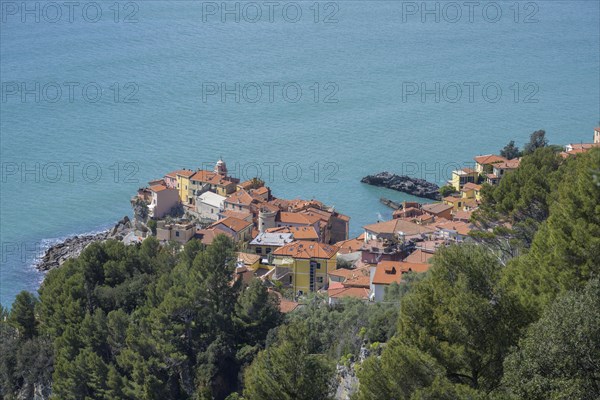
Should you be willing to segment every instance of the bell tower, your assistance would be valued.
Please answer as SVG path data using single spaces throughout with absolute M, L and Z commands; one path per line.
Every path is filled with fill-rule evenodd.
M 221 157 L 217 162 L 214 169 L 214 172 L 219 175 L 224 176 L 224 177 L 227 176 L 227 168 L 225 163 Z

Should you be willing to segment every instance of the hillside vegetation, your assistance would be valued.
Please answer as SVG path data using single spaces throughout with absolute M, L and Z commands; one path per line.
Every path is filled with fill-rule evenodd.
M 539 148 L 523 158 L 520 168 L 503 179 L 498 186 L 483 189 L 484 204 L 474 218 L 483 231 L 474 235 L 472 243 L 445 247 L 435 254 L 431 271 L 391 287 L 383 304 L 347 301 L 332 309 L 318 296 L 307 297 L 304 306 L 288 315 L 280 314 L 277 295 L 256 280 L 247 286 L 235 278 L 235 245 L 222 235 L 207 249 L 194 239 L 181 250 L 149 238 L 139 245 L 126 246 L 114 241 L 92 244 L 77 258 L 48 274 L 37 296 L 20 292 L 10 310 L 0 307 L 0 397 L 7 399 L 43 397 L 58 399 L 332 399 L 338 383 L 335 365 L 351 365 L 360 380 L 355 399 L 598 399 L 600 382 L 600 148 L 563 161 L 551 148 Z M 371 355 L 361 363 L 356 361 L 361 350 L 367 348 Z

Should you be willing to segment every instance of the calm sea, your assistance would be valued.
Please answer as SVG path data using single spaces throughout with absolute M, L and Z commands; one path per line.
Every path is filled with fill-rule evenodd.
M 2 94 L 0 118 L 2 171 L 0 301 L 7 306 L 21 289 L 35 290 L 44 277 L 30 266 L 39 249 L 64 236 L 103 229 L 130 212 L 128 200 L 140 185 L 173 169 L 206 167 L 222 156 L 234 174 L 246 179 L 260 173 L 278 197 L 318 198 L 351 216 L 351 234 L 359 234 L 363 225 L 390 216 L 391 211 L 377 201 L 381 195 L 401 201 L 410 196 L 360 184 L 361 176 L 386 170 L 443 182 L 453 168 L 470 163 L 474 155 L 495 152 L 511 139 L 521 145 L 533 130 L 545 129 L 552 143 L 590 141 L 599 119 L 599 2 L 593 1 L 483 2 L 471 9 L 462 2 L 340 1 L 218 2 L 182 1 L 80 2 L 75 6 L 39 1 L 2 1 L 0 43 Z

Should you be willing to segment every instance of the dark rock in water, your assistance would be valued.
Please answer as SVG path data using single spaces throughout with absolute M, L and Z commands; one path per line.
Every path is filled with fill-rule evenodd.
M 382 172 L 375 175 L 370 175 L 361 179 L 361 182 L 380 187 L 383 187 L 403 192 L 419 197 L 436 200 L 440 200 L 441 196 L 439 192 L 439 186 L 435 184 L 422 179 L 412 178 L 408 176 L 395 175 L 388 172 Z
M 63 264 L 67 260 L 79 256 L 84 249 L 90 244 L 96 241 L 103 241 L 109 239 L 122 240 L 128 233 L 132 231 L 132 224 L 129 218 L 126 216 L 121 220 L 112 228 L 106 231 L 90 235 L 76 235 L 69 238 L 48 248 L 35 267 L 42 271 L 47 271 L 56 268 Z

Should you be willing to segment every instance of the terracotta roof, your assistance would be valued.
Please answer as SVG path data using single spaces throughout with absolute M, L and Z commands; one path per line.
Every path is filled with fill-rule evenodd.
M 472 230 L 472 226 L 468 223 L 460 221 L 449 221 L 435 225 L 440 229 L 456 231 L 458 234 L 463 235 L 468 235 L 468 233 Z
M 273 251 L 273 255 L 289 256 L 302 259 L 320 258 L 331 259 L 337 252 L 339 247 L 332 245 L 328 245 L 323 243 L 308 241 L 296 241 L 283 246 Z
M 253 189 L 252 192 L 257 194 L 260 195 L 266 194 L 270 191 L 269 190 L 267 187 L 263 186 L 256 189 Z
M 492 173 L 493 174 L 486 174 L 487 178 L 492 179 L 498 179 L 498 177 L 496 175 Z
M 165 173 L 165 177 L 177 178 L 176 177 L 177 173 L 176 172 L 178 171 L 172 171 L 174 172 L 170 172 L 166 174 Z
M 233 210 L 226 210 L 219 213 L 221 215 L 225 218 L 229 217 L 233 217 L 238 219 L 245 220 L 246 220 L 253 215 L 252 214 L 246 210 L 235 211 Z
M 339 277 L 345 280 L 354 280 L 361 277 L 365 277 L 369 278 L 369 266 L 363 266 L 363 267 L 351 269 L 344 268 L 340 268 L 335 270 L 328 273 L 331 276 Z M 367 286 L 370 284 L 367 278 Z
M 399 265 L 399 262 L 387 261 L 381 261 L 377 266 L 372 281 L 373 284 L 379 284 L 388 285 L 394 283 L 394 282 L 399 283 L 401 282 L 401 278 L 402 272 Z
M 444 197 L 443 200 L 448 202 L 452 203 L 460 201 L 464 200 L 463 199 L 459 197 L 453 196 L 446 196 L 448 197 Z
M 464 220 L 469 221 L 473 212 L 474 211 L 469 211 L 459 210 L 455 212 L 453 216 L 454 220 Z
M 434 231 L 434 230 L 428 227 L 420 225 L 407 221 L 400 219 L 392 219 L 392 220 L 364 226 L 364 229 L 372 232 L 379 233 L 395 234 L 399 232 L 399 231 L 404 232 L 405 235 L 410 236 L 419 234 L 424 233 L 430 233 Z
M 319 235 L 312 224 L 308 226 L 299 226 L 287 227 L 289 226 L 269 228 L 265 232 L 282 233 L 291 233 L 296 240 L 319 240 Z
M 164 190 L 169 189 L 164 185 L 152 185 L 154 186 L 150 186 L 149 189 L 150 190 L 154 192 L 160 192 Z
M 252 265 L 256 263 L 256 262 L 260 260 L 261 256 L 256 254 L 242 252 L 238 252 L 238 261 L 242 262 L 246 265 Z
M 252 225 L 252 222 L 248 222 L 248 221 L 233 217 L 227 217 L 215 222 L 208 227 L 210 228 L 214 228 L 220 225 L 225 226 L 236 232 L 239 232 L 243 230 Z
M 247 190 L 241 189 L 236 192 L 230 195 L 225 201 L 227 203 L 236 204 L 249 205 L 253 202 L 257 200 L 246 191 Z
M 335 282 L 329 285 L 328 292 L 328 296 L 332 298 L 338 298 L 349 297 L 363 299 L 369 299 L 369 289 L 362 287 L 347 287 L 340 283 Z
M 202 236 L 201 237 L 201 243 L 208 245 L 212 244 L 212 243 L 217 235 L 222 234 L 227 236 L 233 239 L 232 235 L 231 235 L 226 232 L 221 231 L 217 231 L 214 229 L 202 229 L 200 230 L 196 230 L 196 235 Z
M 195 174 L 195 172 L 190 170 L 187 170 L 183 169 L 185 170 L 180 170 L 174 171 L 175 174 L 181 176 L 187 177 L 188 178 Z
M 494 163 L 507 161 L 508 160 L 504 157 L 497 155 L 489 154 L 487 155 L 483 155 L 475 157 L 474 158 L 475 162 L 481 165 L 485 165 L 492 164 Z
M 280 312 L 284 313 L 288 313 L 293 311 L 300 305 L 297 302 L 285 299 L 279 292 L 269 289 L 269 292 L 275 294 L 279 300 L 279 308 Z
M 335 245 L 339 247 L 339 254 L 346 254 L 355 252 L 359 251 L 364 243 L 364 236 L 361 238 L 350 239 L 343 241 L 337 242 Z
M 420 249 L 417 249 L 414 251 L 407 257 L 402 261 L 404 261 L 408 263 L 429 263 L 429 260 L 433 257 L 433 253 L 429 252 L 426 252 Z
M 589 150 L 596 147 L 600 147 L 600 143 L 576 143 L 572 144 L 567 145 L 573 149 L 570 151 L 578 151 L 580 152 L 584 151 Z
M 312 225 L 321 219 L 318 217 L 303 213 L 284 212 L 282 211 L 279 215 L 279 221 L 282 223 L 286 223 L 308 225 Z
M 516 158 L 517 159 L 508 160 L 505 162 L 494 164 L 494 168 L 503 169 L 515 169 L 519 167 L 520 163 L 520 159 Z
M 449 210 L 453 208 L 453 206 L 451 205 L 440 203 L 432 203 L 428 204 L 423 204 L 422 209 L 424 211 L 429 213 L 436 214 L 442 213 Z
M 461 190 L 461 191 L 474 190 L 478 191 L 481 190 L 481 185 L 476 184 L 471 182 L 467 182 L 469 183 L 464 184 L 462 189 Z
M 377 264 L 376 270 L 373 279 L 373 284 L 382 284 L 387 285 L 395 282 L 400 283 L 402 274 L 403 273 L 413 272 L 418 273 L 426 272 L 430 268 L 430 264 L 424 263 L 405 262 L 393 261 L 382 261 Z
M 204 183 L 208 183 L 213 185 L 222 186 L 226 186 L 234 183 L 222 175 L 216 173 L 212 171 L 203 170 L 199 170 L 190 178 L 192 181 L 196 181 Z

